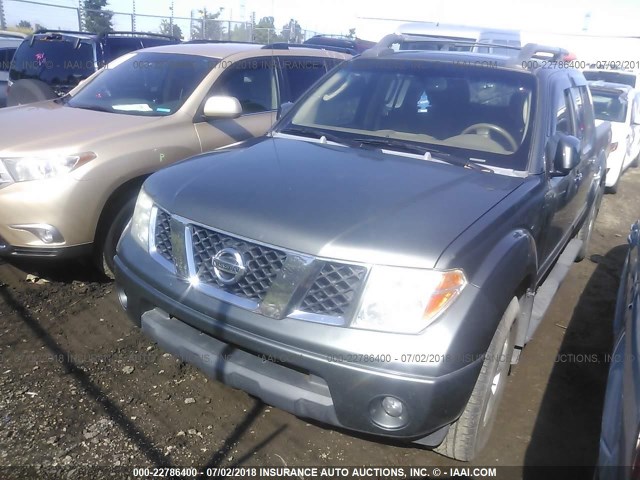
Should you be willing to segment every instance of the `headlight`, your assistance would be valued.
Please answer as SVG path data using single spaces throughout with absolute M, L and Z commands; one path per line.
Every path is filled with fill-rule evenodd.
M 131 222 L 131 233 L 138 244 L 146 250 L 149 248 L 149 237 L 151 214 L 153 205 L 153 201 L 149 195 L 142 188 L 137 198 L 137 200 Z
M 409 268 L 381 266 L 375 265 L 369 274 L 361 306 L 351 326 L 355 328 L 409 334 L 420 333 L 441 313 L 447 308 L 460 293 L 467 283 L 464 273 L 460 270 L 443 271 Z
M 44 154 L 40 156 L 19 157 L 13 158 L 2 158 L 1 160 L 7 173 L 13 181 L 20 182 L 45 179 L 55 177 L 67 173 L 85 163 L 96 158 L 96 155 L 92 152 L 86 152 L 78 154 L 64 156 L 52 154 L 51 156 Z M 2 169 L 0 166 L 0 185 L 2 182 Z

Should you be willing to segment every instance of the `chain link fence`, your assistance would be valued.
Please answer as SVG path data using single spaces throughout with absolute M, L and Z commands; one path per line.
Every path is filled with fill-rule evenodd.
M 102 18 L 109 20 L 114 31 L 124 31 L 158 33 L 176 36 L 185 40 L 209 40 L 269 43 L 276 42 L 301 42 L 319 33 L 303 29 L 277 31 L 275 28 L 258 28 L 251 22 L 243 22 L 230 20 L 204 19 L 200 17 L 176 17 L 104 10 L 99 11 L 89 10 L 77 7 L 50 4 L 43 1 L 29 0 L 0 0 L 0 30 L 17 29 L 25 33 L 43 28 L 54 30 L 91 31 L 91 19 Z

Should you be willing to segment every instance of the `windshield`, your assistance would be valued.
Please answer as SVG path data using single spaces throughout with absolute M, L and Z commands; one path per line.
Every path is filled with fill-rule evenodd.
M 627 111 L 627 103 L 625 99 L 621 97 L 619 93 L 613 92 L 605 92 L 595 91 L 591 90 L 593 101 L 595 117 L 600 120 L 618 122 L 625 122 Z
M 162 53 L 144 52 L 130 55 L 127 59 L 105 69 L 78 92 L 67 103 L 72 107 L 133 115 L 156 116 L 164 116 L 172 114 L 180 108 L 208 73 L 214 68 L 218 60 L 202 56 Z
M 68 39 L 56 37 L 55 39 L 34 39 L 33 42 L 25 41 L 20 45 L 13 59 L 10 77 L 13 82 L 24 79 L 32 79 L 39 80 L 49 85 L 59 94 L 65 93 L 96 71 L 96 63 L 94 45 L 91 41 L 82 41 L 78 43 L 76 39 Z
M 474 68 L 436 62 L 397 60 L 360 59 L 345 64 L 305 97 L 278 126 L 276 131 L 313 130 L 327 132 L 333 138 L 341 138 L 346 143 L 367 138 L 378 143 L 382 139 L 396 147 L 403 142 L 413 151 L 419 146 L 426 151 L 441 152 L 515 170 L 526 170 L 532 120 L 532 107 L 535 103 L 535 78 L 526 72 L 508 71 L 495 68 Z

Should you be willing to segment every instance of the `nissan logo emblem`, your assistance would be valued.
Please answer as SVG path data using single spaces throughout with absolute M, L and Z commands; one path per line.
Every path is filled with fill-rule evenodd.
M 224 248 L 216 253 L 212 260 L 213 264 L 214 273 L 219 282 L 225 285 L 236 283 L 238 281 L 245 275 L 246 269 L 242 255 L 235 248 Z

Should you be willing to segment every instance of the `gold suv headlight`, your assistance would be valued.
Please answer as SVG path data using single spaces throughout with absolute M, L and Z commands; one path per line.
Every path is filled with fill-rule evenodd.
M 77 154 L 67 155 L 61 155 L 55 154 L 47 155 L 46 152 L 40 155 L 17 157 L 1 158 L 0 175 L 0 185 L 2 185 L 4 178 L 8 175 L 8 183 L 40 180 L 55 177 L 69 172 L 83 164 L 96 158 L 96 154 L 92 152 L 85 152 Z

